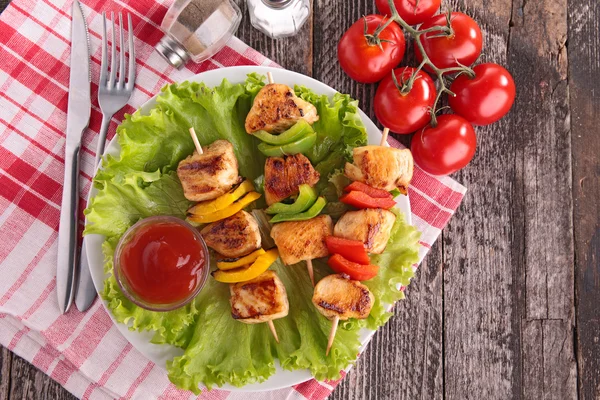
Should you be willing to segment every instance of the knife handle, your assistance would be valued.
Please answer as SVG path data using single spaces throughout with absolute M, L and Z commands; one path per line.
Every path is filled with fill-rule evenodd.
M 66 313 L 72 304 L 75 291 L 76 275 L 78 259 L 78 221 L 80 144 L 71 149 L 67 144 L 65 159 L 65 171 L 59 230 L 58 235 L 58 257 L 56 281 L 59 307 L 62 313 Z

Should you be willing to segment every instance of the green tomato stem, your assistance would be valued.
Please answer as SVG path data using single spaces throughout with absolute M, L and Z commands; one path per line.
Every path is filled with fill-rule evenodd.
M 426 29 L 420 30 L 414 28 L 405 22 L 398 13 L 393 0 L 388 0 L 388 2 L 392 15 L 385 25 L 389 25 L 390 21 L 394 21 L 400 25 L 412 38 L 418 50 L 422 57 L 421 63 L 408 81 L 399 88 L 401 94 L 404 95 L 408 94 L 412 88 L 417 75 L 420 70 L 426 66 L 435 74 L 439 83 L 439 89 L 433 106 L 430 112 L 431 116 L 431 125 L 436 127 L 437 123 L 436 114 L 439 110 L 438 105 L 442 95 L 444 93 L 454 96 L 455 94 L 451 92 L 444 78 L 444 74 L 453 73 L 465 73 L 471 77 L 475 76 L 473 70 L 466 66 L 453 67 L 442 69 L 438 68 L 431 60 L 425 51 L 423 44 L 419 38 L 424 34 L 437 32 L 441 35 L 450 36 L 454 34 L 451 24 L 450 16 L 452 11 L 448 10 L 446 19 L 447 21 L 447 26 L 434 26 Z

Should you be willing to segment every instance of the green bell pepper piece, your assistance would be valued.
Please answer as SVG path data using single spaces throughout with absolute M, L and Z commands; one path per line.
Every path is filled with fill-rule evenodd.
M 301 213 L 295 214 L 278 214 L 273 217 L 270 221 L 271 224 L 279 222 L 290 221 L 301 221 L 310 219 L 318 216 L 325 206 L 326 205 L 326 201 L 323 197 L 319 197 L 313 205 L 306 211 Z
M 307 210 L 314 204 L 317 199 L 317 194 L 315 190 L 307 184 L 301 184 L 299 187 L 299 194 L 296 200 L 291 204 L 287 204 L 280 202 L 270 205 L 265 211 L 269 214 L 297 214 Z
M 293 142 L 311 133 L 315 133 L 312 127 L 305 119 L 301 119 L 288 129 L 280 134 L 274 135 L 262 130 L 253 133 L 253 135 L 260 139 L 261 141 L 271 145 L 275 145 L 279 146 Z
M 313 147 L 316 142 L 317 136 L 315 133 L 311 133 L 294 142 L 279 146 L 269 145 L 265 143 L 259 143 L 258 148 L 266 157 L 278 157 L 288 155 L 292 155 L 305 152 L 309 149 Z

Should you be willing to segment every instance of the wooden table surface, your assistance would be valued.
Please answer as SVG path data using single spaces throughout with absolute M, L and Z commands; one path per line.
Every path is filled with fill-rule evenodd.
M 600 2 L 596 0 L 451 0 L 442 4 L 470 14 L 481 25 L 484 35 L 483 60 L 500 63 L 512 71 L 517 87 L 517 98 L 511 113 L 497 124 L 477 129 L 479 143 L 475 159 L 468 167 L 452 176 L 469 188 L 465 200 L 417 272 L 404 300 L 395 307 L 395 316 L 376 335 L 357 365 L 332 394 L 332 399 L 574 399 L 600 399 L 600 129 L 596 118 L 600 118 Z M 372 99 L 377 85 L 356 84 L 343 73 L 336 60 L 336 45 L 343 32 L 360 17 L 375 12 L 374 0 L 314 0 L 312 17 L 296 37 L 274 41 L 252 28 L 246 14 L 237 36 L 287 69 L 304 73 L 359 99 L 363 110 L 373 118 Z M 0 398 L 21 399 L 66 399 L 74 396 L 25 361 L 3 348 L 1 353 Z M 245 14 L 245 1 L 237 0 Z M 408 62 L 414 62 L 410 48 Z

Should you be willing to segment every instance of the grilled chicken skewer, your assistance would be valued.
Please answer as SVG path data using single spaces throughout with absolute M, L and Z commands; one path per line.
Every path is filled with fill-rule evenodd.
M 198 202 L 214 199 L 228 192 L 235 184 L 239 183 L 240 179 L 238 172 L 238 163 L 231 142 L 224 140 L 218 140 L 201 149 L 202 153 L 197 151 L 180 162 L 177 169 L 177 174 L 181 182 L 184 192 L 185 197 L 189 200 Z
M 274 271 L 267 270 L 257 277 L 249 281 L 232 284 L 230 284 L 230 301 L 232 312 L 232 317 L 240 322 L 248 324 L 267 323 L 277 343 L 279 343 L 279 339 L 274 325 L 273 320 L 287 316 L 289 311 L 289 304 L 285 287 L 280 279 Z
M 350 280 L 348 276 L 343 274 L 334 274 L 323 278 L 315 287 L 312 302 L 320 313 L 332 321 L 332 325 L 328 339 L 326 355 L 328 355 L 334 340 L 338 324 L 340 320 L 346 320 L 350 318 L 363 319 L 368 317 L 374 302 L 374 296 L 367 287 L 358 281 Z
M 311 281 L 314 287 L 314 276 L 311 259 L 327 256 L 329 253 L 326 245 L 325 238 L 333 234 L 333 223 L 330 215 L 319 215 L 318 217 L 303 221 L 283 222 L 275 224 L 271 230 L 271 236 L 277 246 L 282 261 L 287 265 L 295 264 L 301 261 L 307 261 L 307 267 Z
M 412 155 L 409 149 L 399 149 L 374 145 L 366 145 L 368 146 L 357 147 L 353 149 L 353 154 L 354 164 L 346 163 L 344 172 L 347 177 L 354 181 L 359 181 L 378 189 L 382 189 L 388 191 L 398 188 L 403 194 L 407 194 L 407 189 L 413 176 L 414 163 Z
M 319 181 L 320 175 L 313 167 L 308 158 L 302 154 L 296 154 L 283 157 L 268 157 L 265 163 L 264 184 L 265 199 L 268 205 L 271 205 L 299 193 L 299 186 L 302 184 L 307 184 L 312 187 Z
M 374 209 L 365 209 L 354 211 L 348 211 L 336 222 L 334 229 L 334 236 L 346 239 L 357 240 L 363 242 L 367 251 L 374 254 L 380 254 L 384 251 L 390 236 L 396 217 L 393 212 L 383 209 L 378 208 Z
M 268 72 L 269 83 L 262 88 L 255 97 L 253 105 L 246 118 L 245 123 L 246 132 L 250 134 L 260 130 L 264 130 L 270 133 L 281 133 L 295 124 L 298 120 L 303 119 L 311 124 L 319 119 L 316 107 L 310 103 L 296 96 L 293 90 L 287 85 L 274 83 L 272 75 Z
M 387 146 L 388 128 L 384 128 L 381 141 L 379 146 L 371 145 L 353 148 L 353 163 L 346 163 L 344 170 L 346 176 L 353 181 L 359 181 L 378 189 L 382 189 L 388 191 L 398 188 L 402 194 L 406 194 L 408 186 L 413 176 L 414 162 L 412 155 L 409 149 L 397 149 Z
M 241 210 L 230 217 L 209 224 L 202 229 L 200 233 L 208 246 L 226 258 L 235 258 L 244 256 L 256 250 L 261 247 L 261 237 L 257 221 L 252 215 L 245 211 Z

